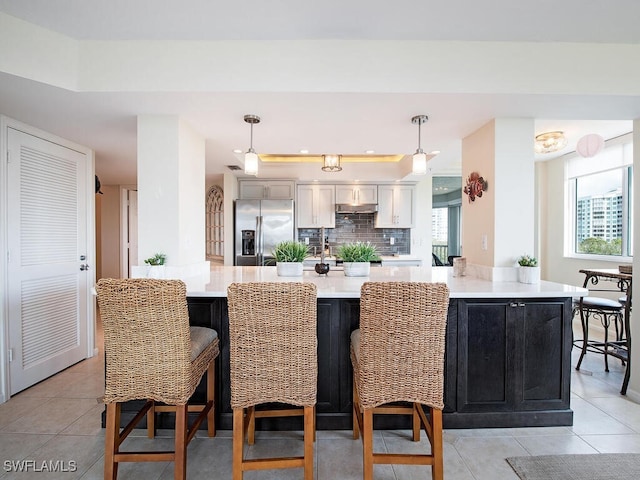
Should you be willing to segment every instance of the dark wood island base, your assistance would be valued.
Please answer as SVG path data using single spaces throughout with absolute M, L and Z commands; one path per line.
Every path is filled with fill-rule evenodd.
M 445 428 L 476 428 L 573 425 L 573 413 L 570 408 L 571 298 L 479 299 L 452 298 L 450 302 L 447 330 L 445 370 L 445 405 L 443 420 Z M 349 353 L 350 332 L 358 327 L 359 298 L 318 298 L 318 375 L 317 428 L 327 430 L 352 429 L 352 374 Z M 216 417 L 217 428 L 232 430 L 232 411 L 230 405 L 228 319 L 226 297 L 188 297 L 190 324 L 217 329 L 220 341 L 220 355 L 216 367 Z M 275 430 L 302 429 L 301 421 L 296 418 L 260 419 L 258 428 Z M 376 420 L 376 428 L 409 428 L 409 417 L 379 416 Z M 157 428 L 173 428 L 173 419 L 169 414 L 158 414 Z M 194 401 L 205 395 L 204 383 L 195 391 Z M 122 414 L 123 426 L 131 415 L 124 404 Z

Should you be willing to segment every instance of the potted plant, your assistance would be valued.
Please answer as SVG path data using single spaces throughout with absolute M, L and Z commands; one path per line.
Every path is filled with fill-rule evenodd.
M 539 283 L 540 279 L 540 267 L 538 266 L 538 262 L 536 258 L 528 255 L 524 255 L 518 258 L 518 263 L 519 267 L 518 272 L 518 279 L 520 283 L 533 284 Z
M 277 276 L 301 276 L 303 271 L 303 261 L 308 255 L 308 246 L 304 243 L 292 240 L 289 240 L 278 243 L 272 253 L 276 261 Z
M 368 276 L 370 272 L 370 261 L 378 258 L 375 246 L 368 242 L 356 242 L 341 245 L 338 249 L 338 257 L 342 258 L 345 276 Z
M 162 253 L 157 253 L 151 257 L 144 260 L 144 263 L 149 266 L 147 272 L 147 278 L 164 278 L 164 266 L 166 259 L 166 254 Z

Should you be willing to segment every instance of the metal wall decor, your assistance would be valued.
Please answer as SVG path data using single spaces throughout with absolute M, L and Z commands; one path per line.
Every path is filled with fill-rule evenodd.
M 476 197 L 482 197 L 483 191 L 487 191 L 488 183 L 478 172 L 472 172 L 467 179 L 466 187 L 465 185 L 463 192 L 468 195 L 469 202 L 474 202 Z

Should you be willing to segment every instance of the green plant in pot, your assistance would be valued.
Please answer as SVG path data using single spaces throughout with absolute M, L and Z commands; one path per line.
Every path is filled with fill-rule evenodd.
M 144 260 L 144 263 L 148 265 L 153 266 L 164 265 L 166 260 L 166 254 L 160 253 L 156 253 L 155 255 L 149 258 Z
M 166 254 L 162 253 L 157 253 L 150 257 L 144 260 L 144 263 L 149 266 L 147 273 L 147 278 L 164 278 L 164 266 L 166 259 Z
M 337 254 L 343 261 L 344 272 L 346 276 L 368 276 L 370 272 L 370 261 L 379 259 L 375 246 L 368 242 L 355 242 L 341 245 L 338 249 Z
M 308 246 L 304 243 L 292 240 L 288 240 L 280 242 L 276 245 L 272 253 L 276 261 L 277 274 L 280 276 L 301 276 L 303 269 L 303 262 L 308 255 Z
M 538 265 L 538 261 L 535 257 L 528 255 L 523 255 L 518 258 L 517 262 L 519 266 L 518 271 L 518 279 L 520 283 L 533 284 L 539 283 L 540 279 L 540 269 Z

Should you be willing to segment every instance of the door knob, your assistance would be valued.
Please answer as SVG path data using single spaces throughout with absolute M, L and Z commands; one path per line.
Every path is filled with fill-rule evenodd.
M 80 266 L 80 270 L 83 271 L 89 270 L 89 265 L 87 264 L 83 264 L 81 265 Z

